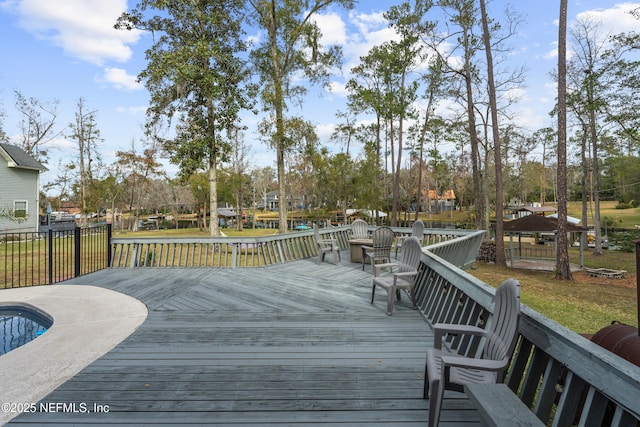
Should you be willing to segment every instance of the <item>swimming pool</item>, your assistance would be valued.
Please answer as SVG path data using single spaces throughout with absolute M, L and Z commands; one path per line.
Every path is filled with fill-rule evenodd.
M 33 307 L 25 305 L 0 305 L 0 356 L 6 353 L 28 343 L 44 333 L 50 328 L 53 322 L 49 316 Z

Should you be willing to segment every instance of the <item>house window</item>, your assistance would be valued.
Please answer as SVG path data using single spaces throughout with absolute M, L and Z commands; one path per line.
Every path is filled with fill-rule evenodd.
M 21 200 L 23 201 L 14 201 L 14 217 L 19 218 L 26 218 L 27 216 L 27 201 Z

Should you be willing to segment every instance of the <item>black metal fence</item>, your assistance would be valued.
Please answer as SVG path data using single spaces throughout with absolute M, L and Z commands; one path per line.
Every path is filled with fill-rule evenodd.
M 112 230 L 110 224 L 86 228 L 75 227 L 71 230 L 49 230 L 45 232 L 0 233 L 0 289 L 39 285 L 52 284 L 109 267 L 111 256 L 111 246 Z

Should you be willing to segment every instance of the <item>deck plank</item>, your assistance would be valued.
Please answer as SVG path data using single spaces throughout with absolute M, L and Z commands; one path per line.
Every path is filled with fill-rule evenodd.
M 149 316 L 140 328 L 115 348 L 48 395 L 42 402 L 57 402 L 108 405 L 109 413 L 76 413 L 62 412 L 22 414 L 8 425 L 141 425 L 145 424 L 235 426 L 424 426 L 428 417 L 428 402 L 422 399 L 424 353 L 433 343 L 432 333 L 418 312 L 411 309 L 407 297 L 398 305 L 392 317 L 385 316 L 386 298 L 379 294 L 374 305 L 369 304 L 372 274 L 349 262 L 346 252 L 338 266 L 328 263 L 316 264 L 315 258 L 266 267 L 239 269 L 108 269 L 66 282 L 106 287 L 138 298 L 149 307 Z M 466 398 L 454 395 L 444 401 L 441 426 L 479 425 L 479 415 Z

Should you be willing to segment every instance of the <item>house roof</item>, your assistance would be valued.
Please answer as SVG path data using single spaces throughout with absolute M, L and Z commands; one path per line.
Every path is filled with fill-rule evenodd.
M 528 215 L 523 217 L 505 222 L 503 228 L 505 233 L 530 232 L 555 232 L 557 229 L 557 219 L 539 215 Z M 567 224 L 567 231 L 583 231 L 584 228 L 571 224 Z
M 456 198 L 456 197 L 455 193 L 453 189 L 448 189 L 443 192 L 443 194 L 437 195 L 435 190 L 431 188 L 428 192 L 429 199 L 433 200 L 437 199 L 442 200 L 452 200 Z M 427 195 L 427 191 L 422 191 L 422 194 L 425 198 Z
M 574 225 L 578 225 L 581 221 L 580 219 L 567 215 L 567 222 Z M 553 218 L 557 219 L 558 216 L 557 213 L 555 213 L 553 214 L 548 216 L 549 218 Z
M 556 212 L 557 210 L 558 209 L 552 206 L 526 206 L 524 207 L 516 207 L 508 208 L 511 210 L 515 212 L 522 211 L 534 213 Z
M 236 212 L 234 209 L 230 208 L 218 208 L 218 217 L 225 217 L 229 218 L 234 217 L 236 216 Z
M 13 145 L 4 143 L 0 143 L 0 156 L 4 157 L 8 164 L 8 167 L 44 171 L 49 170 L 20 147 Z

